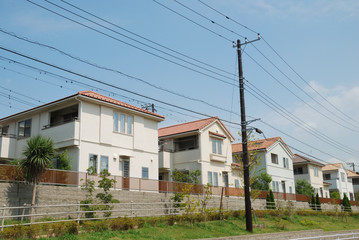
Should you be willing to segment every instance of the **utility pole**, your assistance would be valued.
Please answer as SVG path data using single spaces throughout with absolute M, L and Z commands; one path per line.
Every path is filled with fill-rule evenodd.
M 243 153 L 244 178 L 245 198 L 245 206 L 246 228 L 247 232 L 253 232 L 252 214 L 250 194 L 250 189 L 249 162 L 248 153 L 247 124 L 245 110 L 244 88 L 244 84 L 242 64 L 242 59 L 241 46 L 258 40 L 260 39 L 260 35 L 258 33 L 258 39 L 248 42 L 245 37 L 245 43 L 241 44 L 239 39 L 236 44 L 232 45 L 237 47 L 238 60 L 239 76 L 239 87 L 240 99 L 241 121 L 242 147 Z

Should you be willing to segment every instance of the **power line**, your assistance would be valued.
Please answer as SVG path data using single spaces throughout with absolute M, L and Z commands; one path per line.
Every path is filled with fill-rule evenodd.
M 326 102 L 330 105 L 336 110 L 354 122 L 359 123 L 359 121 L 358 121 L 354 119 L 350 116 L 342 111 L 336 106 L 327 99 L 319 92 L 314 88 L 312 87 L 310 83 L 303 78 L 284 58 L 279 54 L 279 52 L 274 49 L 269 42 L 265 39 L 263 35 L 261 37 L 262 39 L 275 54 L 293 71 L 299 78 Z M 229 20 L 246 29 L 254 33 L 258 33 L 257 32 L 245 25 L 233 19 L 221 12 L 200 0 L 197 0 L 205 6 L 211 9 L 217 13 L 223 16 L 228 20 Z

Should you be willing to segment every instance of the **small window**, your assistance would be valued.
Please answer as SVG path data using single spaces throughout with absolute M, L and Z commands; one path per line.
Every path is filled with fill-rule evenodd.
M 341 181 L 344 182 L 345 182 L 345 175 L 342 171 L 341 173 Z
M 149 171 L 148 167 L 142 167 L 142 178 L 144 179 L 148 179 L 149 177 Z
M 331 180 L 331 174 L 324 174 L 323 176 L 324 180 Z
M 271 162 L 275 164 L 278 164 L 278 155 L 277 154 L 273 154 L 272 152 L 271 157 Z
M 272 184 L 273 192 L 276 192 L 276 188 L 275 181 L 272 181 Z
M 292 186 L 289 186 L 289 193 L 292 194 L 293 193 L 292 190 Z
M 0 136 L 4 136 L 8 135 L 8 131 L 9 127 L 8 125 L 6 126 L 0 127 Z
M 213 185 L 212 176 L 212 172 L 210 171 L 208 171 L 208 183 L 212 186 Z
M 296 175 L 303 174 L 303 168 L 302 167 L 298 167 L 294 169 L 294 174 Z
M 29 120 L 22 121 L 18 123 L 18 136 L 19 138 L 30 137 L 31 135 L 31 119 L 27 119 Z
M 239 188 L 240 187 L 239 184 L 239 180 L 237 179 L 235 179 L 235 188 Z
M 317 177 L 319 176 L 318 169 L 318 167 L 314 167 L 314 176 Z
M 218 173 L 216 172 L 213 173 L 214 181 L 214 186 L 218 186 Z
M 283 158 L 283 167 L 289 169 L 289 163 L 288 158 Z
M 132 116 L 127 116 L 127 134 L 132 134 L 132 127 L 133 123 Z
M 118 113 L 115 112 L 114 115 L 114 131 L 118 131 Z
M 212 153 L 218 154 L 222 154 L 222 142 L 224 142 L 220 139 L 215 138 L 211 138 L 212 144 Z
M 126 117 L 125 119 L 125 114 L 120 114 L 120 131 L 121 133 L 125 133 L 125 127 L 126 121 L 125 122 Z
M 104 170 L 104 169 L 108 170 L 108 156 L 101 156 L 100 168 L 100 172 Z
M 89 159 L 89 167 L 93 167 L 94 168 L 94 172 L 92 173 L 96 174 L 97 172 L 97 160 L 98 156 L 93 154 L 90 154 Z

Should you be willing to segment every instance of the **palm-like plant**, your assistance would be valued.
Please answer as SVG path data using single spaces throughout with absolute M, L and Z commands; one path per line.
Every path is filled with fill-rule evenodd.
M 22 154 L 26 157 L 20 162 L 20 168 L 22 171 L 24 178 L 27 183 L 33 183 L 32 207 L 35 203 L 36 194 L 37 186 L 41 179 L 42 174 L 43 174 L 48 166 L 52 163 L 52 159 L 54 158 L 56 151 L 54 147 L 54 142 L 50 138 L 46 138 L 40 135 L 36 135 L 38 136 L 33 137 L 27 141 L 27 145 Z M 33 215 L 33 208 L 31 208 L 31 215 Z M 33 222 L 33 217 L 31 216 L 31 222 Z

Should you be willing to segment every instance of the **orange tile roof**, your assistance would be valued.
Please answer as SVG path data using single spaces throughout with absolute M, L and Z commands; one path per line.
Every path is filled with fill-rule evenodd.
M 165 119 L 165 117 L 147 110 L 128 104 L 112 98 L 102 95 L 92 91 L 81 91 L 76 94 L 63 98 L 44 104 L 24 111 L 5 117 L 1 119 L 0 120 L 1 121 L 6 120 L 19 115 L 28 113 L 51 105 L 80 95 L 88 97 L 106 102 L 115 104 L 123 107 L 141 112 L 158 117 L 164 119 Z
M 321 166 L 323 166 L 325 165 L 319 162 L 303 156 L 298 154 L 294 154 L 293 162 L 294 166 L 296 164 L 305 163 L 309 163 Z
M 225 126 L 220 120 L 218 117 L 212 117 L 208 118 L 195 121 L 185 123 L 166 127 L 158 129 L 158 133 L 159 137 L 163 137 L 177 134 L 182 133 L 190 132 L 194 131 L 198 131 L 204 128 L 213 122 L 217 120 L 219 121 L 219 122 L 233 139 L 235 139 L 234 138 Z
M 327 171 L 338 170 L 340 167 L 341 169 L 342 163 L 336 163 L 334 164 L 326 164 L 322 169 L 322 171 Z
M 134 106 L 118 100 L 108 97 L 92 91 L 81 91 L 77 93 L 80 95 L 85 96 L 96 99 L 106 102 L 121 106 L 126 108 L 149 114 L 154 116 L 159 117 L 164 119 L 165 117 L 147 110 Z
M 273 137 L 275 138 L 262 139 L 248 142 L 248 149 L 249 151 L 254 150 L 266 149 L 268 148 L 276 142 L 282 138 L 278 137 Z M 235 153 L 242 152 L 242 143 L 235 143 L 237 144 L 232 144 L 232 152 Z M 284 144 L 283 140 L 282 141 Z
M 359 174 L 356 173 L 356 172 L 349 170 L 347 170 L 347 177 L 352 178 L 359 178 Z

